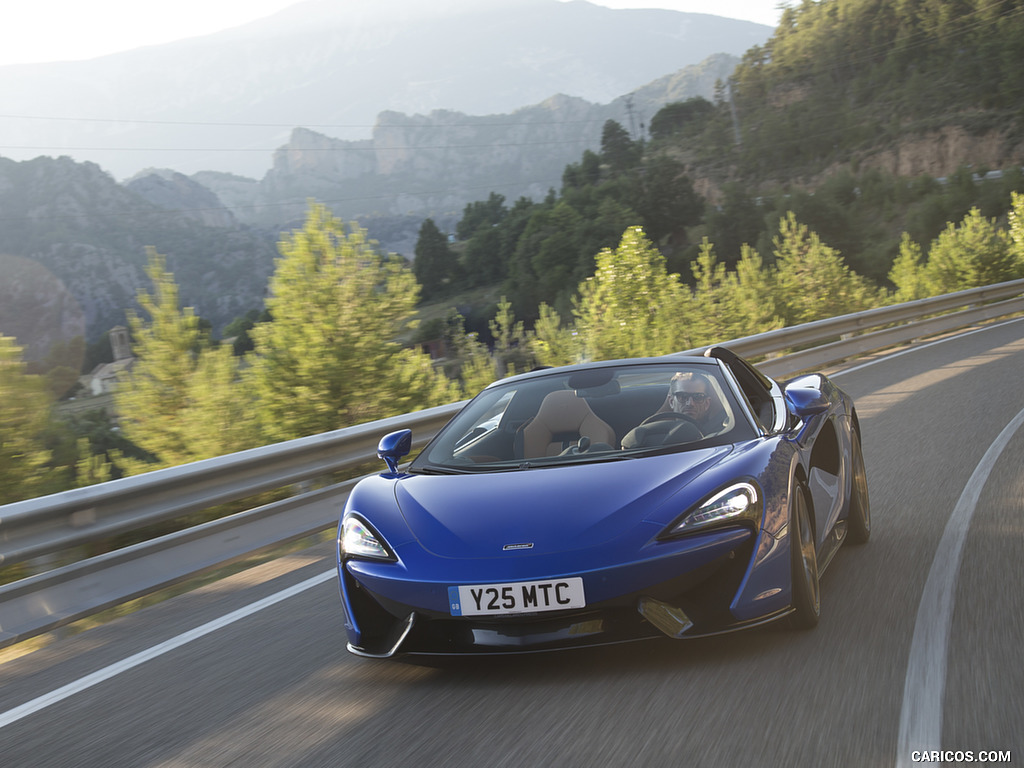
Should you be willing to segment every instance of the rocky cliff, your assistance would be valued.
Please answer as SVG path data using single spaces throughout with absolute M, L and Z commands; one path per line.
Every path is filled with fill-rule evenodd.
M 125 309 L 135 307 L 139 291 L 153 291 L 145 272 L 148 245 L 164 255 L 179 285 L 182 305 L 192 306 L 217 328 L 261 303 L 275 253 L 276 233 L 262 233 L 235 223 L 209 191 L 186 179 L 144 178 L 126 186 L 118 183 L 95 164 L 74 162 L 69 158 L 42 158 L 20 163 L 0 158 L 0 276 L 0 333 L 16 337 L 31 360 L 43 357 L 54 339 L 85 335 L 91 341 L 116 324 L 125 324 Z M 158 206 L 146 198 L 147 193 L 162 203 Z M 188 189 L 197 195 L 189 200 Z
M 239 177 L 225 174 L 199 173 L 191 178 L 213 190 L 243 222 L 270 228 L 289 226 L 300 220 L 310 198 L 326 203 L 339 216 L 346 219 L 402 216 L 448 218 L 459 215 L 465 205 L 497 192 L 511 201 L 523 196 L 541 200 L 551 189 L 559 189 L 564 166 L 579 161 L 584 150 L 599 150 L 604 121 L 615 120 L 639 137 L 647 121 L 666 104 L 698 96 L 713 100 L 716 84 L 728 77 L 739 59 L 719 53 L 700 63 L 656 80 L 606 104 L 595 104 L 578 97 L 555 95 L 535 105 L 500 114 L 479 116 L 444 109 L 416 115 L 387 110 L 377 116 L 370 140 L 340 140 L 306 128 L 294 128 L 288 142 L 274 153 L 273 167 L 259 183 L 246 183 Z

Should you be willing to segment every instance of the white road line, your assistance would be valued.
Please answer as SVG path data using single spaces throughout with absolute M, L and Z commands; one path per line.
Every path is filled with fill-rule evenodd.
M 239 609 L 108 666 L 8 711 L 0 714 L 0 729 L 124 672 L 242 619 L 336 577 L 336 571 L 332 569 Z
M 1023 409 L 1002 431 L 986 452 L 970 477 L 947 523 L 933 560 L 918 609 L 905 681 L 898 740 L 897 768 L 910 767 L 913 750 L 941 750 L 941 731 L 948 648 L 956 586 L 966 538 L 975 509 L 992 468 L 1015 433 L 1024 423 Z
M 855 372 L 882 362 L 887 362 L 904 355 L 926 349 L 932 346 L 964 338 L 968 336 L 1019 322 L 1024 318 L 1017 318 L 1006 321 L 996 323 L 930 342 L 919 344 L 849 368 L 829 374 L 829 378 L 832 379 Z

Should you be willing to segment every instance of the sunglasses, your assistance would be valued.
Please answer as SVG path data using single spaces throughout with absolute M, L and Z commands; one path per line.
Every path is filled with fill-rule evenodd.
M 699 392 L 694 392 L 676 391 L 671 393 L 671 396 L 680 402 L 685 403 L 689 398 L 696 404 L 702 404 L 708 400 L 709 396 L 707 393 Z

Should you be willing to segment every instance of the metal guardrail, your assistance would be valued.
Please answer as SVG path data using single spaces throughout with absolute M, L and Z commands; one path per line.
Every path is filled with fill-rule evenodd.
M 824 366 L 880 349 L 1015 313 L 1024 311 L 1024 280 L 1017 280 L 821 320 L 741 338 L 723 343 L 739 355 L 752 359 L 773 356 L 756 365 L 767 375 L 779 376 Z M 806 346 L 811 348 L 780 355 L 783 351 Z
M 399 428 L 413 429 L 414 451 L 423 446 L 463 405 L 456 403 L 321 434 L 16 503 L 0 507 L 0 565 L 18 563 L 260 493 L 358 467 L 372 457 L 381 435 Z M 335 524 L 352 481 L 267 505 L 18 581 L 0 587 L 0 648 L 264 548 L 325 530 Z M 869 352 L 987 320 L 1024 311 L 1024 279 L 790 327 L 725 342 L 735 352 L 752 359 L 768 357 L 757 365 L 768 375 L 780 376 L 825 366 Z

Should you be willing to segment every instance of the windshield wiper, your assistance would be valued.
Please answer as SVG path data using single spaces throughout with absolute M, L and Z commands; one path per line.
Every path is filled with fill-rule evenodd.
M 619 452 L 611 452 L 607 453 L 596 453 L 592 454 L 584 453 L 572 456 L 569 461 L 562 462 L 558 465 L 572 464 L 593 463 L 620 461 L 636 458 L 636 454 Z
M 435 465 L 424 465 L 422 466 L 410 468 L 409 472 L 430 475 L 450 475 L 471 474 L 477 471 L 473 469 L 463 469 L 451 467 Z

